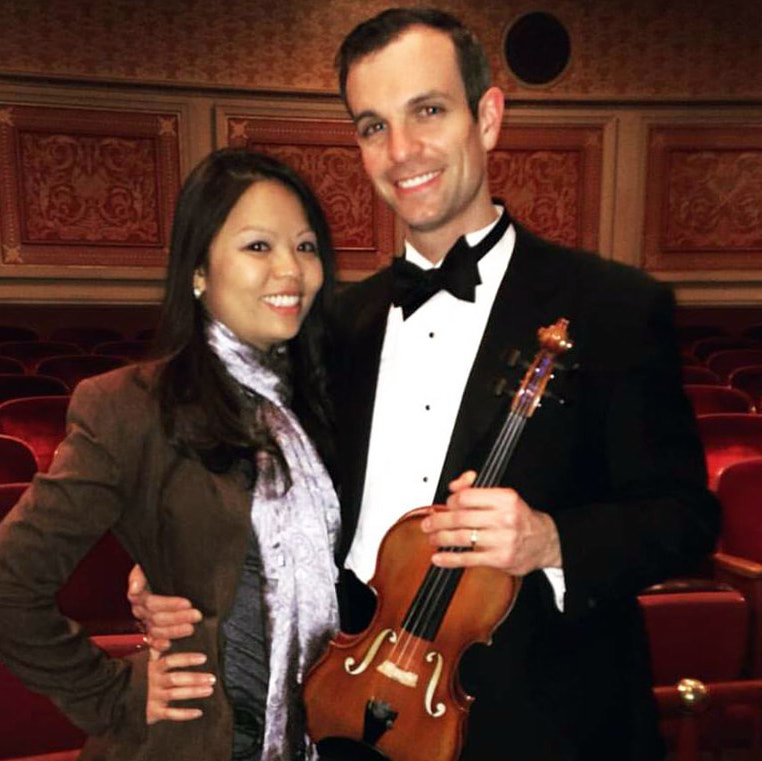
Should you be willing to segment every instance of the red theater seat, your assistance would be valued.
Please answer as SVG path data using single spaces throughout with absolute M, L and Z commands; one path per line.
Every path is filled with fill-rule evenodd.
M 144 328 L 140 330 L 134 335 L 137 340 L 148 340 L 150 341 L 154 339 L 156 335 L 156 329 L 151 327 L 149 328 Z
M 0 342 L 35 341 L 39 340 L 40 336 L 35 330 L 23 326 L 7 325 L 0 325 Z
M 758 365 L 740 367 L 732 372 L 728 378 L 728 382 L 731 387 L 740 389 L 746 392 L 754 401 L 757 407 L 758 412 L 762 412 L 762 379 L 762 364 Z
M 129 361 L 139 361 L 147 358 L 152 344 L 150 340 L 123 340 L 106 342 L 98 345 L 93 349 L 93 353 L 98 354 L 104 354 L 122 357 Z
M 64 382 L 57 378 L 45 375 L 36 375 L 0 374 L 0 402 L 23 397 L 58 395 L 65 395 L 69 393 L 68 387 Z
M 22 440 L 16 437 L 0 434 L 0 483 L 12 483 L 27 482 L 31 480 L 38 469 L 37 462 L 32 448 Z
M 128 573 L 135 563 L 109 531 L 96 544 L 82 560 L 68 581 L 58 593 L 58 603 L 61 610 L 70 618 L 79 622 L 89 634 L 133 633 L 137 631 L 137 624 L 131 613 L 131 609 L 126 596 Z
M 0 403 L 0 433 L 22 439 L 34 452 L 38 468 L 42 472 L 47 470 L 58 445 L 65 435 L 65 420 L 70 396 L 44 396 L 15 399 Z M 24 480 L 15 477 L 15 481 Z
M 707 368 L 703 366 L 689 365 L 683 365 L 682 370 L 682 378 L 683 384 L 706 385 L 720 385 L 721 381 L 717 375 Z
M 137 625 L 126 597 L 127 578 L 134 561 L 118 542 L 111 532 L 107 532 L 82 560 L 58 594 L 58 604 L 64 614 L 80 623 L 89 634 L 106 634 L 135 633 Z M 28 483 L 0 484 L 0 521 L 11 510 L 28 486 Z
M 64 342 L 40 341 L 24 341 L 20 342 L 6 342 L 0 343 L 0 355 L 17 359 L 23 364 L 27 373 L 33 373 L 38 362 L 43 358 L 52 356 L 83 353 L 82 349 L 75 344 Z
M 25 370 L 24 365 L 18 360 L 8 357 L 4 357 L 0 356 L 0 373 L 5 374 L 24 374 Z
M 667 757 L 668 761 L 758 761 L 762 756 L 760 723 L 762 719 L 762 680 L 756 679 L 707 683 L 685 677 L 676 685 L 654 687 L 654 693 L 662 722 L 662 730 L 673 750 Z
M 741 367 L 753 365 L 762 365 L 762 349 L 759 348 L 755 349 L 739 349 L 720 351 L 712 354 L 706 360 L 706 366 L 720 377 L 721 380 L 726 380 L 733 371 Z
M 124 339 L 124 335 L 120 331 L 111 328 L 94 326 L 74 326 L 72 327 L 65 327 L 54 330 L 50 335 L 50 340 L 55 341 L 60 341 L 73 343 L 79 346 L 87 352 L 91 351 L 96 345 L 109 341 L 119 341 Z
M 762 342 L 762 323 L 760 324 L 750 325 L 743 329 L 742 334 L 743 337 L 755 340 Z
M 728 750 L 754 754 L 762 749 L 761 738 L 757 730 L 762 716 L 762 681 L 744 679 L 748 637 L 748 606 L 743 596 L 732 588 L 719 586 L 714 590 L 645 594 L 639 597 L 649 639 L 655 687 L 654 691 L 662 720 L 662 729 L 675 758 L 686 761 L 699 761 L 705 752 L 719 753 Z M 684 697 L 690 692 L 693 696 L 704 694 L 703 705 L 699 708 Z
M 692 405 L 696 415 L 727 412 L 736 412 L 747 413 L 756 411 L 751 399 L 745 392 L 725 386 L 715 385 L 701 385 L 685 384 L 684 389 Z
M 702 339 L 716 337 L 723 337 L 728 335 L 727 329 L 717 325 L 685 325 L 678 326 L 676 330 L 679 344 L 682 346 L 691 346 L 697 341 Z
M 762 348 L 762 344 L 755 339 L 742 337 L 720 336 L 697 340 L 692 347 L 692 352 L 699 360 L 704 361 L 713 353 L 724 350 L 737 349 Z
M 16 482 L 14 483 L 0 483 L 0 521 L 9 512 L 16 503 L 29 484 L 28 482 Z
M 749 605 L 751 620 L 751 652 L 752 674 L 762 679 L 762 457 L 737 463 L 724 469 L 718 480 L 717 494 L 722 506 L 722 526 L 718 552 L 714 554 L 715 575 L 721 580 L 731 584 L 743 593 Z
M 742 595 L 729 587 L 723 589 L 718 586 L 714 591 L 686 591 L 639 595 L 639 601 L 644 613 L 649 639 L 654 685 L 672 685 L 684 677 L 696 678 L 706 682 L 740 679 L 745 662 L 748 628 L 748 607 Z M 696 634 L 692 637 L 687 634 L 691 632 Z
M 37 367 L 37 373 L 54 377 L 65 383 L 69 391 L 73 391 L 78 382 L 84 378 L 107 372 L 111 370 L 126 364 L 126 360 L 121 357 L 103 355 L 85 354 L 83 355 L 57 356 L 41 360 Z
M 707 466 L 709 488 L 716 489 L 719 476 L 722 469 L 735 462 L 762 457 L 762 415 L 751 413 L 716 413 L 698 416 L 697 421 L 698 429 L 704 448 Z
M 39 758 L 49 761 L 61 761 L 77 758 L 85 737 L 84 733 L 69 722 L 64 716 L 46 697 L 30 691 L 0 663 L 0 758 L 28 761 Z M 92 637 L 92 642 L 113 657 L 123 657 L 136 652 L 143 646 L 142 635 L 125 635 Z

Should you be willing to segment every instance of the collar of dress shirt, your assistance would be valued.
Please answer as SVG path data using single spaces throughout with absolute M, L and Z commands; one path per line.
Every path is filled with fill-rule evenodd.
M 430 261 L 416 250 L 409 241 L 405 240 L 404 257 L 410 262 L 416 265 L 422 269 L 428 269 L 439 268 L 444 260 L 443 258 L 435 264 Z M 467 244 L 472 247 L 481 241 L 497 223 L 501 215 L 504 211 L 503 207 L 498 205 L 492 205 L 496 213 L 496 218 L 486 226 L 475 231 L 465 234 Z M 511 224 L 505 234 L 507 235 L 513 226 Z

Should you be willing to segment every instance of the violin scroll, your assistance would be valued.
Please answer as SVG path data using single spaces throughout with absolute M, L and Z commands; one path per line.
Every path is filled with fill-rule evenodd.
M 538 406 L 552 375 L 558 355 L 567 351 L 572 348 L 573 342 L 569 339 L 567 330 L 569 322 L 567 318 L 561 318 L 551 326 L 538 328 L 538 337 L 540 344 L 540 350 L 529 367 L 514 398 L 511 409 L 514 414 L 524 418 L 530 417 Z

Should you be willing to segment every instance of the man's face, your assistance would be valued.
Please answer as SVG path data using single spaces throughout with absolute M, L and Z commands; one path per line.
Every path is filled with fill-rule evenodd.
M 420 26 L 411 28 L 380 51 L 369 54 L 352 65 L 347 78 L 347 101 L 357 128 L 357 136 L 365 168 L 377 191 L 408 226 L 412 242 L 428 233 L 441 231 L 453 238 L 489 223 L 494 215 L 490 201 L 486 172 L 487 152 L 495 142 L 491 133 L 487 134 L 481 119 L 475 120 L 470 112 L 453 42 L 444 32 Z

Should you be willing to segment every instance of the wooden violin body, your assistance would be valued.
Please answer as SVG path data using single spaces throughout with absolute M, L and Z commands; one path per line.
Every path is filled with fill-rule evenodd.
M 394 761 L 449 761 L 458 757 L 463 743 L 470 698 L 459 686 L 457 670 L 463 648 L 474 642 L 489 642 L 493 631 L 509 613 L 518 592 L 520 579 L 486 566 L 455 570 L 430 567 L 431 547 L 419 524 L 428 512 L 427 507 L 406 513 L 388 532 L 380 548 L 376 573 L 369 584 L 377 593 L 379 603 L 369 628 L 357 635 L 340 634 L 310 672 L 304 691 L 309 734 L 316 742 L 328 737 L 354 738 Z M 427 587 L 448 585 L 457 582 L 458 593 L 447 607 L 438 626 L 398 615 L 417 610 L 424 616 L 414 597 Z

